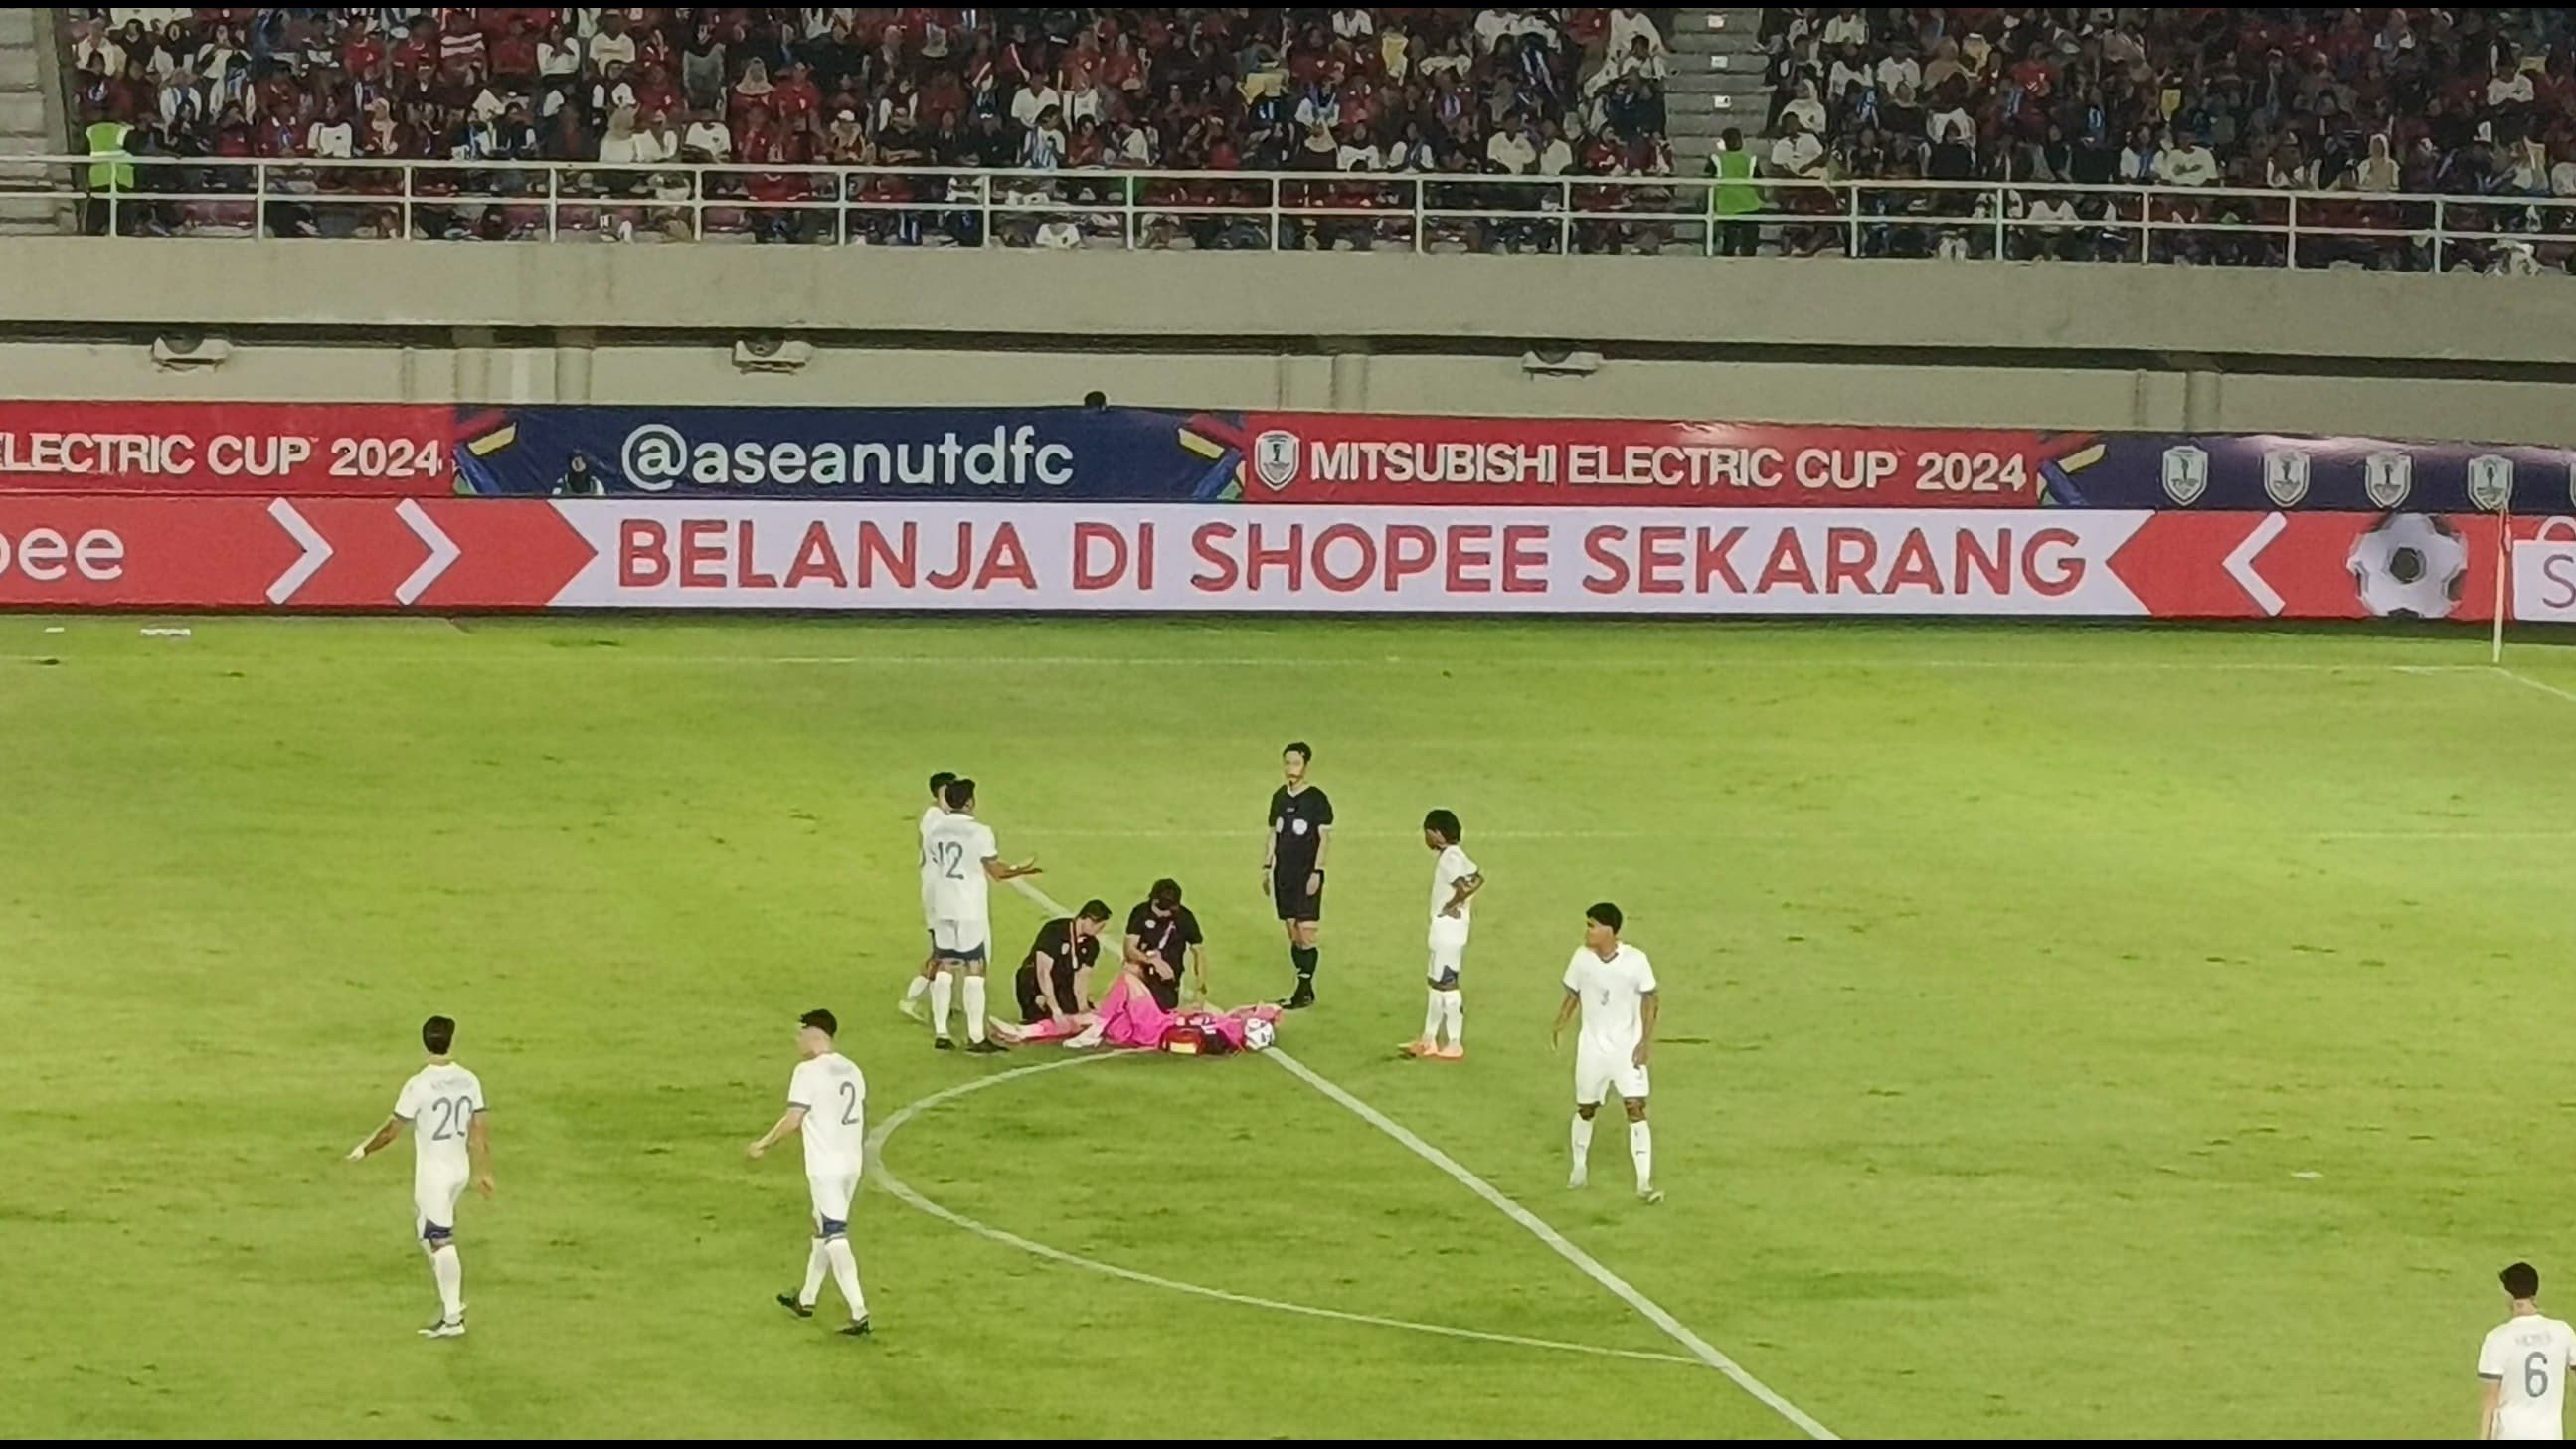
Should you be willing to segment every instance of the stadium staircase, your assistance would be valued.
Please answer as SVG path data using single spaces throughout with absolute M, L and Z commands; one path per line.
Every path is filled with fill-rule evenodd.
M 1684 7 L 1672 11 L 1668 40 L 1670 73 L 1666 83 L 1667 122 L 1675 172 L 1684 176 L 1703 176 L 1721 134 L 1730 125 L 1741 128 L 1750 142 L 1762 137 L 1768 102 L 1763 83 L 1765 60 L 1758 41 L 1760 7 Z
M 54 54 L 57 36 L 52 9 L 0 8 L 0 235 L 61 231 L 71 219 L 68 210 L 56 201 L 15 194 L 42 188 L 46 180 L 38 168 L 14 162 L 9 158 L 61 152 L 66 134 L 54 81 L 60 72 Z

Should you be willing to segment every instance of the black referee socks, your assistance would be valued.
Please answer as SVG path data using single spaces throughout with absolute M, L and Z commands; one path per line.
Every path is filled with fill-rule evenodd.
M 1291 947 L 1291 956 L 1296 974 L 1301 984 L 1310 984 L 1317 970 L 1320 953 L 1319 948 L 1308 946 Z

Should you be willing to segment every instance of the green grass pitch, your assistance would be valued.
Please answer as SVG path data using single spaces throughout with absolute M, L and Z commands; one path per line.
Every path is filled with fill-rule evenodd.
M 1289 1021 L 1285 1048 L 1527 1207 L 1802 1409 L 1844 1435 L 2450 1435 L 2471 1427 L 2476 1336 L 2503 1314 L 2494 1269 L 2529 1255 L 2576 1307 L 2576 1086 L 2566 1079 L 2576 657 L 2536 645 L 2491 673 L 2479 638 L 2062 628 L 1434 623 L 194 621 L 189 641 L 139 639 L 134 620 L 0 618 L 0 1282 L 0 1434 L 27 1435 L 1788 1435 L 1790 1427 L 1456 1182 L 1273 1063 L 1125 1058 L 1010 1080 L 924 1110 L 886 1145 L 893 1172 L 946 1209 L 1065 1255 L 1284 1304 L 1576 1346 L 1540 1347 L 1249 1306 L 1067 1265 L 864 1191 L 853 1224 L 880 1335 L 853 1344 L 770 1304 L 802 1269 L 804 1197 L 794 1147 L 750 1165 L 740 1150 L 777 1112 L 798 1010 L 836 1008 L 880 1121 L 927 1095 L 1044 1059 L 935 1056 L 892 1005 L 920 950 L 912 826 L 930 769 L 974 773 L 1006 854 L 1038 853 L 1050 895 L 1129 905 L 1156 874 L 1178 874 L 1208 928 L 1219 999 L 1274 997 L 1289 973 L 1256 873 L 1279 744 L 1305 736 L 1339 811 L 1319 1009 Z M 1601 1132 L 1588 1193 L 1563 1188 L 1570 1065 L 1544 1039 L 1584 904 L 1615 898 L 1663 977 L 1665 1043 L 1654 1064 L 1661 1208 L 1631 1202 L 1622 1132 Z M 408 1145 L 358 1167 L 336 1159 L 384 1115 L 428 1012 L 450 1012 L 493 1100 L 500 1196 L 461 1213 L 472 1336 L 420 1342 L 435 1299 L 409 1238 Z M 1457 808 L 1488 879 L 1467 964 L 1470 1058 L 1455 1066 L 1390 1059 L 1418 1024 L 1427 855 L 1413 827 L 1430 805 Z M 996 931 L 1013 962 L 1038 912 L 997 891 Z

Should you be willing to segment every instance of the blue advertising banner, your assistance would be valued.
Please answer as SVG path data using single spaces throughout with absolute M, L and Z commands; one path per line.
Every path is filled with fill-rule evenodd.
M 496 410 L 456 443 L 458 491 L 483 496 L 827 497 L 846 500 L 1222 502 L 1235 497 L 1241 455 L 1230 441 L 1235 427 L 1212 415 L 1134 408 L 937 409 L 676 407 L 653 408 L 547 405 Z
M 2121 509 L 2198 509 L 2216 512 L 2275 511 L 2468 513 L 2500 511 L 2510 498 L 2514 513 L 2564 513 L 2576 504 L 2576 480 L 2567 451 L 2548 448 L 2411 443 L 2368 438 L 2238 434 L 2172 435 L 2109 434 L 2054 461 L 2045 469 L 2049 505 Z

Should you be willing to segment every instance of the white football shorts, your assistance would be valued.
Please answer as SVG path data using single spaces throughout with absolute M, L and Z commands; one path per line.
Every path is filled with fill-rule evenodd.
M 982 961 L 988 953 L 989 923 L 984 920 L 969 920 L 942 917 L 932 922 L 932 946 L 934 956 L 969 961 Z
M 414 1183 L 415 1233 L 425 1240 L 431 1237 L 431 1229 L 436 1228 L 442 1237 L 452 1232 L 455 1224 L 455 1207 L 470 1178 L 470 1169 L 446 1170 L 416 1169 Z
M 854 1169 L 845 1173 L 808 1174 L 809 1193 L 813 1212 L 818 1219 L 845 1223 L 860 1180 L 860 1173 Z
M 1578 1048 L 1575 1076 L 1575 1100 L 1578 1105 L 1598 1105 L 1612 1091 L 1623 1100 L 1645 1100 L 1649 1094 L 1649 1074 L 1646 1068 L 1634 1064 L 1631 1050 L 1598 1049 L 1586 1045 Z

